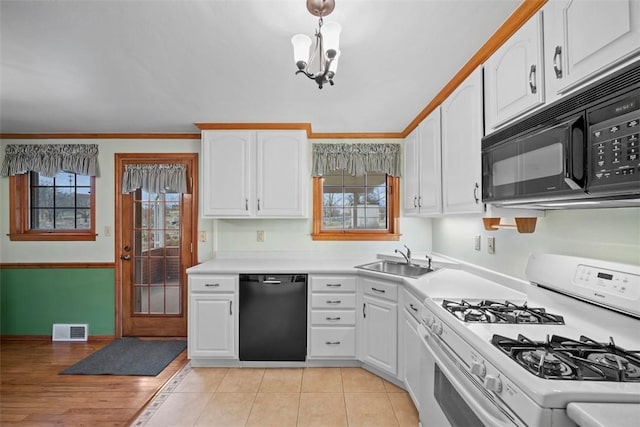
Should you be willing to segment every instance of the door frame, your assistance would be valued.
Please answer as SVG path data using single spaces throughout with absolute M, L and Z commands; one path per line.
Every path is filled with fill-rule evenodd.
M 198 261 L 198 221 L 199 217 L 198 198 L 198 153 L 114 153 L 114 159 L 115 180 L 114 203 L 115 208 L 114 247 L 115 279 L 115 338 L 122 338 L 123 293 L 122 270 L 122 264 L 120 257 L 122 250 L 122 231 L 123 223 L 121 214 L 122 204 L 122 179 L 125 163 L 133 161 L 148 162 L 158 161 L 163 163 L 191 161 L 191 175 L 186 187 L 191 189 L 192 199 L 191 226 L 192 258 L 192 265 L 196 265 Z M 185 310 L 183 314 L 188 319 L 187 306 L 185 298 Z M 184 287 L 188 286 L 185 280 Z

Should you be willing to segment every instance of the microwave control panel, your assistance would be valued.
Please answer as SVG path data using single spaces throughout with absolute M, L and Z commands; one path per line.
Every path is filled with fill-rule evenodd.
M 640 187 L 640 108 L 590 126 L 589 144 L 590 174 L 590 186 L 608 185 L 624 183 L 637 183 Z

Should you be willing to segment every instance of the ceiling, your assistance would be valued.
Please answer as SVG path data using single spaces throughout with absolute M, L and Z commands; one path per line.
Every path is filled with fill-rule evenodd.
M 165 133 L 198 132 L 194 123 L 311 123 L 313 132 L 334 133 L 402 132 L 520 4 L 520 0 L 336 0 L 335 11 L 324 21 L 337 20 L 343 27 L 339 46 L 342 53 L 334 85 L 322 89 L 302 75 L 296 75 L 290 38 L 298 32 L 312 36 L 318 21 L 306 9 L 306 0 L 224 0 L 192 1 L 143 0 L 97 1 L 68 0 L 2 0 L 0 4 L 0 133 Z

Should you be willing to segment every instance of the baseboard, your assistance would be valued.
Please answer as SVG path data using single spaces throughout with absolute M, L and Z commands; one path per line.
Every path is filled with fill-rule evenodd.
M 52 341 L 51 335 L 0 335 L 0 341 Z M 113 341 L 116 337 L 113 335 L 88 335 L 88 342 L 105 341 Z M 81 342 L 86 342 L 84 341 L 78 341 Z

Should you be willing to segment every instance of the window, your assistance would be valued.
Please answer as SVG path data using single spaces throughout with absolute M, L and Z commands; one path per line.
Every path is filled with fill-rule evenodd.
M 321 177 L 314 177 L 314 228 L 312 236 L 314 240 L 399 240 L 398 225 L 399 200 L 398 187 L 399 179 L 383 173 L 369 173 L 362 176 L 352 176 L 344 171 L 333 171 Z
M 10 219 L 11 225 L 10 240 L 48 240 L 53 241 L 76 240 L 95 240 L 95 178 L 91 176 L 61 172 L 52 177 L 46 177 L 36 172 L 30 172 L 10 177 L 10 198 L 11 212 Z

